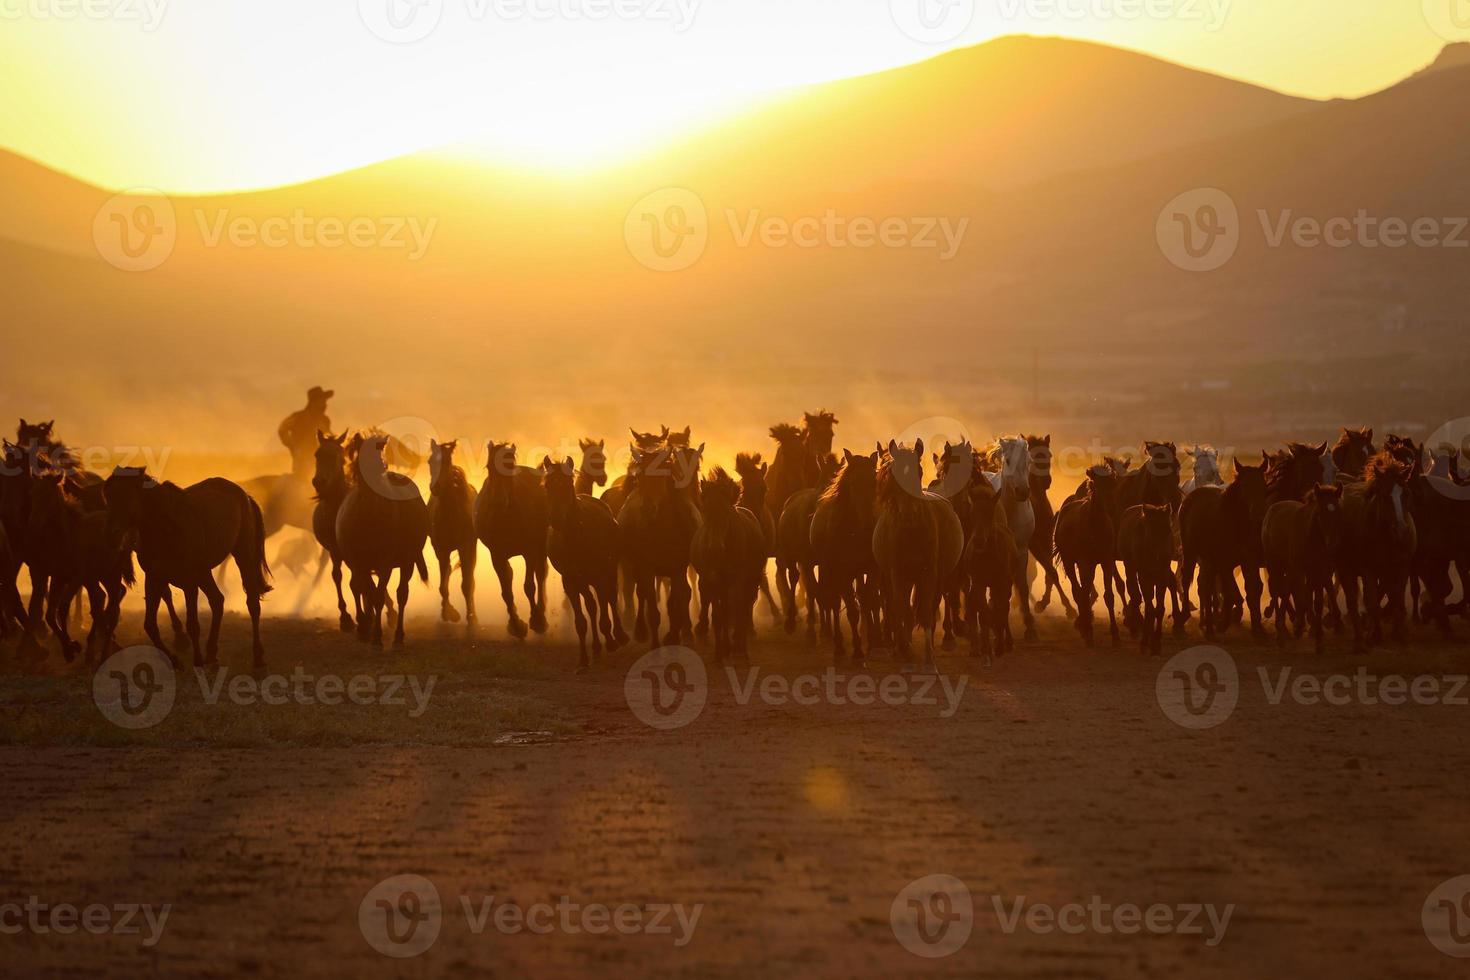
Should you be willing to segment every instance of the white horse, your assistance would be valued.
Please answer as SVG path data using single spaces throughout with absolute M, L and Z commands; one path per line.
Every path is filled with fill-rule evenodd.
M 1218 467 L 1218 451 L 1212 447 L 1201 445 L 1186 450 L 1193 460 L 1194 464 L 1192 477 L 1181 486 L 1182 495 L 1187 496 L 1196 488 L 1208 486 L 1225 487 L 1225 482 Z
M 1001 472 L 984 474 L 994 489 L 1000 492 L 1008 525 L 1016 546 L 1017 556 L 1013 578 L 1025 628 L 1024 639 L 1033 640 L 1037 637 L 1031 604 L 1030 591 L 1026 573 L 1030 540 L 1036 529 L 1035 515 L 1030 499 L 1030 451 L 1025 437 L 1001 438 L 994 454 L 1001 466 Z

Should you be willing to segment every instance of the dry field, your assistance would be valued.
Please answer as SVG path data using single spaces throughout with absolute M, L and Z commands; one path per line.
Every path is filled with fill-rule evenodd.
M 1238 669 L 1235 710 L 1204 730 L 1176 725 L 1158 700 L 1164 661 L 1198 639 L 1169 637 L 1163 659 L 1142 658 L 1130 645 L 1085 652 L 1063 618 L 1043 616 L 1040 640 L 986 670 L 959 651 L 940 655 L 949 694 L 875 658 L 867 673 L 899 703 L 848 704 L 849 679 L 826 680 L 829 654 L 762 624 L 751 658 L 760 681 L 710 668 L 704 710 L 676 730 L 652 729 L 630 710 L 624 676 L 644 650 L 625 649 L 575 677 L 575 643 L 556 628 L 546 641 L 505 642 L 496 609 L 484 605 L 478 639 L 428 620 L 410 622 L 409 651 L 396 655 L 361 646 L 326 620 L 269 619 L 269 671 L 314 679 L 405 675 L 400 704 L 265 704 L 244 679 L 214 691 L 182 671 L 171 712 L 155 727 L 130 732 L 103 718 L 84 670 L 0 654 L 1 875 L 6 973 L 13 975 L 384 975 L 482 971 L 493 976 L 1211 976 L 1421 977 L 1463 975 L 1464 963 L 1437 950 L 1426 933 L 1425 906 L 1440 883 L 1469 872 L 1466 706 L 1453 678 L 1470 667 L 1464 648 L 1440 643 L 1382 650 L 1361 664 L 1338 642 L 1323 659 L 1230 637 L 1224 645 Z M 1369 704 L 1356 677 L 1345 704 L 1312 703 L 1309 677 L 1350 676 L 1362 665 L 1372 674 L 1443 677 L 1438 704 Z M 48 906 L 146 905 L 126 932 L 53 929 L 66 922 L 24 909 L 32 897 Z M 899 894 L 914 881 L 939 874 L 964 882 L 971 912 L 926 895 L 915 907 Z M 434 941 L 412 959 L 378 953 L 388 914 L 423 917 L 408 942 Z M 440 901 L 412 905 L 398 881 L 385 913 L 368 891 L 405 873 L 429 879 Z M 247 624 L 229 617 L 222 660 L 234 672 L 248 665 Z M 928 933 L 947 957 L 915 955 L 914 908 L 929 912 Z M 1280 668 L 1294 679 L 1277 699 Z M 142 635 L 130 615 L 123 639 Z

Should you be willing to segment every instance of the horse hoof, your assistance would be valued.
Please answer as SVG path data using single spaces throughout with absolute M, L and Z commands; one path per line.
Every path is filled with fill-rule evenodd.
M 538 635 L 545 634 L 548 629 L 548 624 L 547 619 L 543 616 L 533 615 L 530 622 L 530 630 Z
M 941 649 L 948 651 L 952 651 L 956 646 L 955 638 L 951 635 L 946 635 L 943 639 L 941 645 Z
M 525 639 L 528 635 L 527 625 L 522 621 L 518 619 L 511 619 L 507 625 L 507 631 L 510 636 L 519 639 Z
M 454 606 L 446 604 L 441 610 L 441 614 L 444 621 L 452 623 L 456 623 L 460 621 L 460 614 Z
M 1025 641 L 1032 642 L 1037 641 L 1039 637 L 1038 633 L 1034 626 L 1026 628 L 1023 634 L 1023 638 Z
M 342 633 L 350 633 L 354 632 L 356 625 L 350 616 L 343 614 L 339 621 L 339 626 Z
M 403 651 L 405 644 L 403 638 L 395 638 L 392 643 L 392 650 L 397 651 Z

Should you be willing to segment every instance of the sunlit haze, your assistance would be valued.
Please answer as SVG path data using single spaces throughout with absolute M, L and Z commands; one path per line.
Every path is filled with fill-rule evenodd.
M 9 95 L 0 105 L 0 145 L 106 187 L 151 186 L 173 191 L 237 189 L 289 183 L 449 143 L 491 160 L 529 168 L 579 171 L 629 157 L 738 108 L 762 92 L 882 70 L 1005 34 L 1028 33 L 1097 39 L 1280 90 L 1314 97 L 1357 96 L 1388 85 L 1428 62 L 1454 31 L 1416 0 L 1152 0 L 989 0 L 976 5 L 967 27 L 956 34 L 944 18 L 969 13 L 966 0 L 952 6 L 927 0 L 936 35 L 919 41 L 898 27 L 913 16 L 909 0 L 462 0 L 369 0 L 306 4 L 287 0 L 229 3 L 204 0 L 105 0 L 91 7 L 107 16 L 90 16 L 63 0 L 0 0 L 0 74 Z

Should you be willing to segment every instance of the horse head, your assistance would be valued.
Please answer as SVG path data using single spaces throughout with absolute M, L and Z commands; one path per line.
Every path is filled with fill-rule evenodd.
M 315 470 L 311 483 L 319 496 L 333 487 L 345 483 L 348 467 L 347 431 L 335 437 L 317 430 L 318 444 L 314 454 Z
M 1043 436 L 1025 436 L 1030 456 L 1030 481 L 1037 490 L 1044 491 L 1049 490 L 1052 484 L 1052 465 L 1051 434 Z
M 456 468 L 453 461 L 453 455 L 457 446 L 457 439 L 442 444 L 431 438 L 429 458 L 430 480 L 430 494 L 445 492 L 455 475 Z
M 891 439 L 883 454 L 883 462 L 879 470 L 878 482 L 881 496 L 889 500 L 895 490 L 901 490 L 914 497 L 921 497 L 924 488 L 923 473 L 923 441 L 919 437 L 911 447 Z
M 824 409 L 819 409 L 817 413 L 804 413 L 803 434 L 806 444 L 812 451 L 820 456 L 832 452 L 835 426 L 839 422 L 834 414 Z
M 137 547 L 142 519 L 142 499 L 144 491 L 156 485 L 147 475 L 145 467 L 116 467 L 113 472 L 104 482 L 104 498 L 106 506 L 106 529 L 108 541 L 116 548 L 131 551 Z
M 1343 427 L 1337 444 L 1331 449 L 1331 458 L 1338 472 L 1357 478 L 1362 478 L 1369 459 L 1377 453 L 1373 443 L 1373 429 L 1369 427 L 1354 429 Z
M 604 486 L 607 481 L 607 459 L 604 440 L 579 439 L 578 443 L 581 454 L 581 461 L 579 469 L 595 486 Z

